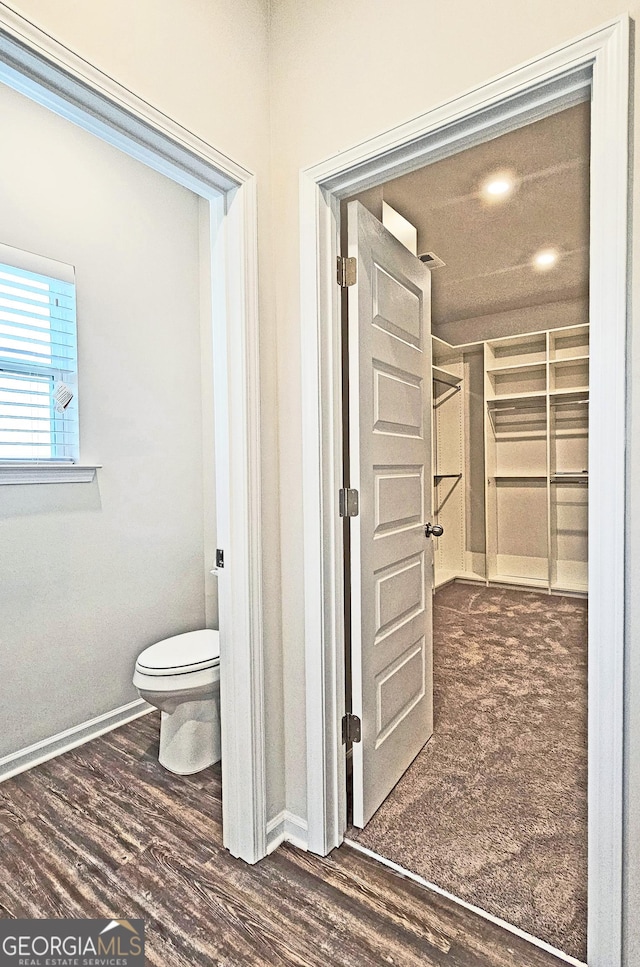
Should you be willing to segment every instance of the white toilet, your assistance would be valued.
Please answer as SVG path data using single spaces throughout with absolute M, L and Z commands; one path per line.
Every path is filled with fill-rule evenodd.
M 150 646 L 141 653 L 136 663 L 133 682 L 141 698 L 161 710 L 159 762 L 169 771 L 182 775 L 194 774 L 221 759 L 220 728 L 220 669 L 219 632 L 214 630 L 198 630 L 168 638 Z

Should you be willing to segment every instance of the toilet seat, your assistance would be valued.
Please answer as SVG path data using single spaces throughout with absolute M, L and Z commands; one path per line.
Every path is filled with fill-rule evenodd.
M 219 632 L 212 630 L 199 630 L 170 637 L 148 647 L 139 656 L 136 663 L 136 672 L 144 676 L 159 677 L 190 675 L 218 667 L 220 662 L 219 639 Z

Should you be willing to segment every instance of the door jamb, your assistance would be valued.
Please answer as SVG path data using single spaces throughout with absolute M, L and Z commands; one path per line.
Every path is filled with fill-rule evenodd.
M 340 375 L 340 294 L 334 278 L 339 249 L 339 200 L 444 157 L 506 131 L 583 100 L 588 87 L 592 97 L 590 304 L 592 347 L 590 453 L 589 568 L 589 806 L 588 963 L 620 965 L 622 953 L 623 735 L 626 373 L 628 180 L 629 20 L 625 15 L 409 122 L 300 172 L 303 485 L 308 848 L 323 855 L 341 843 L 346 825 L 345 760 L 339 727 L 344 710 L 344 650 L 342 566 L 343 537 L 337 502 L 342 470 Z
M 211 289 L 209 321 L 214 385 L 217 541 L 226 550 L 225 567 L 218 577 L 221 648 L 221 697 L 224 846 L 234 855 L 252 863 L 266 855 L 266 819 L 261 551 L 260 409 L 259 405 L 256 182 L 254 174 L 170 119 L 3 4 L 0 11 L 0 81 L 125 152 L 201 197 L 210 244 L 201 266 L 206 272 L 206 287 Z

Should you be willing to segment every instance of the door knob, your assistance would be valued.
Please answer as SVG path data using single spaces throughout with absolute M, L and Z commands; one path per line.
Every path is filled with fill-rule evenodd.
M 439 537 L 443 535 L 444 530 L 443 526 L 438 524 L 433 525 L 430 523 L 424 524 L 425 537 Z

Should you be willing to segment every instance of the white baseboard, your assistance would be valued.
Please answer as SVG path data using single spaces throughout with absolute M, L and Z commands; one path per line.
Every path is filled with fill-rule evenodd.
M 307 851 L 308 829 L 306 821 L 286 810 L 283 810 L 267 823 L 267 855 L 283 842 L 289 842 L 303 850 Z
M 80 724 L 25 748 L 0 758 L 0 781 L 3 781 L 89 741 L 130 721 L 153 711 L 153 707 L 140 698 L 132 702 Z
M 447 571 L 435 574 L 434 591 L 440 590 L 452 583 L 462 583 L 474 585 L 486 586 L 487 582 L 486 578 L 479 574 L 471 571 Z

